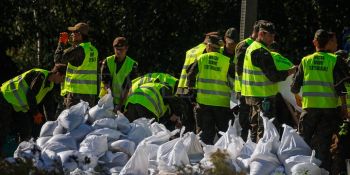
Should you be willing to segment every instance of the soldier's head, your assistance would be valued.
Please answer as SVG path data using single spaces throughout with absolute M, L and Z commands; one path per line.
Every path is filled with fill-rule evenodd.
M 260 22 L 259 27 L 258 36 L 256 40 L 259 42 L 262 42 L 268 46 L 273 43 L 275 36 L 275 27 L 273 23 L 268 21 L 262 21 L 264 22 Z
M 216 35 L 210 35 L 207 40 L 205 44 L 206 44 L 206 51 L 209 52 L 218 52 L 220 48 L 221 47 L 223 46 L 223 42 L 220 36 Z
M 320 29 L 315 32 L 313 43 L 317 51 L 320 50 L 325 50 L 333 53 L 334 52 L 337 50 L 337 39 L 335 33 L 327 31 L 323 29 Z
M 126 55 L 128 48 L 128 42 L 126 38 L 124 37 L 116 37 L 114 41 L 113 40 L 113 45 L 115 56 L 115 57 L 119 59 L 123 59 L 127 56 Z
M 55 64 L 55 65 L 52 70 L 51 69 L 50 76 L 49 75 L 48 80 L 55 83 L 56 84 L 58 84 L 64 82 L 65 77 L 66 73 L 67 65 L 65 64 Z
M 238 33 L 236 29 L 232 27 L 233 28 L 229 28 L 225 33 L 224 39 L 225 41 L 225 47 L 229 50 L 227 51 L 231 51 L 234 52 L 236 45 L 239 40 L 238 39 Z
M 253 28 L 252 35 L 251 33 L 251 38 L 255 40 L 257 38 L 260 26 L 261 23 L 268 22 L 265 20 L 259 20 L 255 22 Z
M 71 33 L 72 31 L 71 37 L 74 44 L 79 44 L 83 42 L 88 40 L 89 25 L 87 23 L 81 22 L 72 27 L 68 27 L 68 29 Z

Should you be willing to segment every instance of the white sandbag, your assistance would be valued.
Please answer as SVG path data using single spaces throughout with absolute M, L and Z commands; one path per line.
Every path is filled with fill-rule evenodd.
M 43 148 L 43 147 L 51 137 L 52 136 L 48 136 L 46 137 L 40 137 L 36 140 L 36 144 L 41 148 Z
M 133 155 L 129 160 L 125 166 L 123 168 L 120 173 L 120 175 L 143 175 L 148 175 L 148 171 L 149 163 L 148 159 L 149 151 L 147 146 L 143 143 L 138 146 Z
M 280 161 L 280 162 L 285 163 L 285 160 L 292 156 L 299 155 L 311 156 L 311 149 L 308 145 L 303 139 L 296 131 L 296 130 L 291 127 L 287 125 L 283 124 L 284 129 L 277 155 Z
M 91 124 L 92 123 L 97 120 L 105 118 L 114 118 L 115 116 L 114 111 L 113 113 L 113 108 L 109 109 L 107 109 L 103 106 L 96 105 L 90 109 L 89 112 L 89 116 L 88 120 Z
M 49 172 L 62 172 L 61 168 L 62 166 L 61 160 L 57 153 L 54 152 L 50 150 L 46 149 L 41 152 L 41 158 L 44 164 L 44 165 L 43 169 Z
M 112 168 L 116 166 L 123 166 L 128 162 L 129 158 L 129 156 L 123 152 L 116 152 L 114 153 L 110 151 L 105 152 L 107 153 L 100 159 L 106 163 L 105 166 L 109 167 L 107 168 Z
M 99 100 L 97 104 L 97 105 L 102 106 L 104 106 L 105 109 L 111 109 L 113 110 L 114 108 L 113 97 L 110 89 L 106 90 L 109 92 L 101 98 Z
M 59 123 L 58 121 L 58 126 L 54 129 L 53 134 L 54 135 L 62 134 L 66 134 L 67 132 L 67 131 L 64 127 L 59 124 Z
M 115 141 L 110 144 L 109 145 L 109 150 L 113 151 L 114 152 L 123 152 L 131 157 L 133 154 L 135 150 L 135 143 L 129 140 L 118 140 L 116 141 Z
M 91 173 L 89 172 L 93 173 L 96 171 L 92 170 L 97 166 L 99 157 L 98 157 L 91 153 L 84 152 L 84 153 L 80 154 L 82 155 L 79 160 L 79 168 L 80 168 L 85 171 L 89 174 Z
M 199 162 L 204 156 L 204 152 L 199 140 L 199 136 L 195 134 L 192 132 L 187 132 L 183 137 L 183 143 L 186 149 L 187 154 L 191 162 Z
M 77 143 L 75 139 L 73 137 L 62 134 L 58 134 L 60 135 L 56 135 L 50 138 L 47 142 L 48 143 L 59 143 L 65 145 L 65 147 L 66 147 L 71 150 L 77 150 L 78 148 Z
M 47 121 L 41 128 L 40 135 L 39 135 L 40 137 L 53 136 L 53 132 L 58 125 L 58 122 L 56 121 Z
M 89 153 L 97 157 L 101 157 L 108 149 L 107 138 L 107 136 L 101 135 L 102 136 L 96 135 L 89 135 L 91 136 L 87 136 L 80 144 L 79 152 L 85 153 Z
M 31 139 L 29 142 L 25 141 L 21 142 L 15 151 L 13 157 L 16 158 L 22 157 L 23 158 L 38 160 L 40 156 L 41 151 L 40 147 L 35 144 Z
M 251 136 L 251 132 L 249 130 L 247 140 L 240 152 L 240 153 L 236 159 L 236 162 L 237 164 L 243 172 L 249 172 L 249 170 L 250 158 L 254 151 L 256 147 L 256 143 L 254 143 L 251 139 L 250 134 Z
M 144 139 L 147 137 L 151 136 L 152 134 L 151 130 L 147 127 L 143 126 L 139 124 L 133 123 L 130 124 L 132 127 L 127 136 L 128 139 L 132 141 L 137 145 Z M 118 125 L 119 127 L 119 124 Z
M 82 156 L 81 153 L 75 150 L 67 150 L 69 151 L 65 151 L 58 153 L 59 158 L 60 157 L 62 165 L 64 172 L 70 172 L 74 170 L 79 167 L 79 160 L 80 160 Z
M 98 101 L 98 104 L 93 107 L 89 110 L 89 117 L 88 119 L 90 123 L 92 123 L 97 120 L 104 118 L 114 118 L 115 113 L 114 115 L 113 108 L 114 110 L 113 98 L 111 94 L 112 93 L 109 93 L 105 95 Z
M 263 136 L 259 141 L 251 157 L 250 171 L 250 175 L 264 175 L 264 174 L 268 175 L 272 173 L 279 165 L 280 167 L 280 163 L 276 155 L 279 144 L 279 135 L 276 128 L 275 127 L 272 123 L 273 119 L 269 119 L 261 115 L 263 119 L 264 125 L 264 132 Z
M 276 168 L 280 166 L 280 164 L 278 162 L 274 161 L 268 161 L 264 159 L 255 159 L 251 161 L 250 166 L 250 175 L 270 175 Z M 276 159 L 277 161 L 277 156 Z
M 58 154 L 59 153 L 64 151 L 71 150 L 70 148 L 69 148 L 65 145 L 61 143 L 57 142 L 53 142 L 49 143 L 50 142 L 46 143 L 43 147 L 44 150 L 46 150 L 46 149 L 54 152 Z
M 96 120 L 92 125 L 92 126 L 96 131 L 96 129 L 107 128 L 113 129 L 117 130 L 118 129 L 117 124 L 117 123 L 114 118 L 104 118 L 102 119 Z
M 185 165 L 187 165 L 190 163 L 189 160 L 186 150 L 185 146 L 184 146 L 182 138 L 175 143 L 175 144 L 169 155 L 168 159 L 162 160 L 159 162 L 158 163 L 158 167 L 159 171 L 172 172 L 176 173 L 177 167 Z M 166 162 L 163 162 L 164 161 Z
M 240 137 L 234 136 L 236 137 L 233 137 L 230 144 L 228 145 L 227 150 L 229 154 L 231 159 L 235 159 L 240 155 L 241 151 L 242 150 L 244 146 L 244 142 L 242 138 Z
M 81 102 L 63 111 L 62 112 L 59 116 L 58 118 L 59 124 L 69 131 L 70 131 L 76 128 L 80 125 L 85 121 L 85 117 L 88 111 L 89 107 L 88 103 L 83 101 L 81 101 Z
M 159 146 L 159 147 L 157 151 L 157 159 L 156 159 L 158 163 L 162 161 L 163 162 L 168 162 L 169 156 L 170 153 L 173 147 L 177 142 L 180 139 L 178 138 L 171 140 Z M 142 141 L 141 143 L 143 143 Z
M 152 135 L 155 135 L 160 132 L 168 131 L 171 132 L 165 127 L 166 126 L 162 124 L 157 122 L 155 122 L 150 125 L 150 129 L 152 133 Z
M 73 171 L 69 172 L 69 175 L 89 175 L 89 174 L 79 168 L 77 168 Z
M 231 119 L 228 123 L 228 128 L 226 132 L 225 133 L 221 132 L 218 132 L 222 135 L 217 141 L 214 145 L 221 148 L 226 149 L 230 143 L 231 143 L 233 138 L 237 138 L 237 140 L 239 136 L 240 138 L 240 133 L 242 128 L 241 127 L 239 123 L 239 119 L 238 116 L 235 116 L 235 120 L 232 126 L 232 121 Z M 242 139 L 241 140 L 244 142 Z
M 174 131 L 170 132 L 170 131 L 166 129 L 167 130 L 162 130 L 157 133 L 155 133 L 152 135 L 142 140 L 142 142 L 144 142 L 150 144 L 155 144 L 160 145 L 168 141 L 169 141 L 170 137 L 171 137 L 178 133 L 179 131 L 179 129 L 175 129 Z
M 122 134 L 120 131 L 115 130 L 108 128 L 101 128 L 103 129 L 99 129 L 95 130 L 88 134 L 88 136 L 93 135 L 102 135 L 107 136 L 108 141 L 111 141 L 118 140 Z
M 300 163 L 295 165 L 291 168 L 292 175 L 321 175 L 322 173 L 321 174 L 321 169 L 316 165 L 312 163 L 308 162 L 304 163 Z
M 125 115 L 121 113 L 118 110 L 117 114 L 117 118 L 114 120 L 117 122 L 117 126 L 118 130 L 122 132 L 124 134 L 128 134 L 128 133 L 131 129 L 132 128 L 129 121 L 125 116 Z
M 285 81 L 278 82 L 278 85 L 279 91 L 283 98 L 293 106 L 297 111 L 302 112 L 302 110 L 301 106 L 298 106 L 296 102 L 295 96 L 294 95 L 291 91 L 291 85 L 293 81 L 293 75 L 291 75 L 287 77 Z M 301 95 L 301 93 L 298 94 Z
M 81 124 L 81 125 L 67 133 L 66 134 L 66 135 L 71 137 L 75 139 L 77 142 L 81 142 L 87 134 L 88 134 L 93 131 L 93 128 L 89 125 L 85 124 Z
M 317 165 L 315 166 L 319 166 L 321 165 L 321 161 L 319 159 L 315 158 L 315 151 L 313 150 L 311 154 L 311 156 L 302 155 L 298 155 L 292 156 L 288 158 L 283 162 L 285 167 L 285 171 L 287 175 L 291 175 L 292 173 L 292 167 L 293 167 L 298 164 L 305 163 L 311 163 Z

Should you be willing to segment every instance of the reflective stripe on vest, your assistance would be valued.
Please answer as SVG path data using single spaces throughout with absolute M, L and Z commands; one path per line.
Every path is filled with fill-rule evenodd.
M 201 104 L 213 106 L 229 107 L 230 102 L 230 95 L 232 87 L 230 88 L 227 76 L 230 62 L 230 58 L 227 57 L 219 53 L 215 52 L 209 52 L 211 53 L 202 54 L 198 59 L 198 73 L 196 82 L 197 96 L 197 102 Z
M 242 76 L 239 76 L 236 70 L 235 73 L 234 88 L 235 92 L 241 92 L 241 86 L 242 80 Z M 247 38 L 244 40 L 240 42 L 245 42 L 247 45 L 251 45 L 251 42 L 252 44 L 254 40 L 251 38 Z M 236 55 L 235 53 L 234 62 L 236 66 L 238 62 L 238 60 L 236 56 Z M 245 56 L 245 53 L 244 54 Z
M 167 108 L 164 104 L 163 98 L 160 92 L 160 89 L 164 87 L 166 88 L 167 86 L 157 83 L 146 83 L 135 89 L 135 91 L 129 95 L 129 96 L 126 103 L 126 108 L 128 104 L 128 103 L 137 104 L 139 104 L 143 106 L 153 113 L 158 118 L 162 117 L 166 111 Z
M 132 91 L 142 85 L 146 83 L 155 82 L 163 84 L 168 86 L 172 88 L 172 92 L 174 92 L 175 86 L 178 79 L 168 74 L 164 73 L 149 73 L 137 78 L 136 77 L 133 81 L 132 79 Z
M 112 75 L 111 89 L 112 91 L 113 100 L 114 104 L 119 104 L 122 91 L 123 91 L 122 86 L 127 77 L 130 73 L 131 72 L 134 65 L 135 64 L 137 64 L 138 63 L 131 58 L 127 56 L 126 57 L 117 74 L 116 71 L 118 65 L 115 62 L 115 55 L 113 55 L 108 57 L 107 58 L 107 64 L 109 71 L 110 75 Z M 101 89 L 103 85 L 104 86 L 102 82 L 101 84 Z
M 302 109 L 309 108 L 334 108 L 338 106 L 338 98 L 335 92 L 333 84 L 333 70 L 336 63 L 336 56 L 333 54 L 321 52 L 315 52 L 314 54 L 307 56 L 302 59 L 301 63 L 303 67 L 304 75 L 304 80 L 302 88 Z
M 186 52 L 186 56 L 185 61 L 183 67 L 181 71 L 181 73 L 178 85 L 179 88 L 187 88 L 187 70 L 188 68 L 197 58 L 199 56 L 203 53 L 206 48 L 206 45 L 203 43 L 202 43 L 191 49 Z
M 256 50 L 262 48 L 263 48 L 269 51 L 265 46 L 258 42 L 254 41 L 247 49 L 244 61 L 243 71 L 242 78 L 242 86 L 241 93 L 243 96 L 262 97 L 267 97 L 276 95 L 278 91 L 278 87 L 277 83 L 273 82 L 270 81 L 265 75 L 260 68 L 257 67 L 252 64 L 251 57 L 251 53 Z
M 25 76 L 33 71 L 41 72 L 45 76 L 44 81 L 43 81 L 39 91 L 36 95 L 36 103 L 39 104 L 45 96 L 53 87 L 53 82 L 50 83 L 50 86 L 46 87 L 45 86 L 45 81 L 46 81 L 48 77 L 49 71 L 41 69 L 32 69 L 28 71 L 4 83 L 1 87 L 1 91 L 3 95 L 7 102 L 11 104 L 16 112 L 23 111 L 21 112 L 26 112 L 30 109 L 29 108 L 26 95 L 28 90 L 29 90 L 29 87 L 27 83 L 24 79 Z
M 97 95 L 97 63 L 98 53 L 95 47 L 91 45 L 90 41 L 85 43 L 81 43 L 80 46 L 83 47 L 85 57 L 82 64 L 80 66 L 76 67 L 68 63 L 65 80 L 63 87 L 61 91 L 61 95 L 65 95 L 68 92 L 80 94 L 86 94 Z

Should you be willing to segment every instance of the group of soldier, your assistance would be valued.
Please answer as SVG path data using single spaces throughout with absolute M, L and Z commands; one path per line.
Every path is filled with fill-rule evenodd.
M 98 97 L 102 97 L 108 93 L 113 96 L 114 112 L 123 112 L 130 122 L 141 117 L 153 118 L 162 123 L 170 130 L 185 125 L 187 131 L 201 132 L 200 137 L 205 144 L 213 144 L 218 131 L 226 131 L 228 127 L 228 122 L 234 118 L 234 113 L 239 114 L 239 120 L 242 127 L 241 137 L 246 141 L 249 129 L 251 140 L 257 143 L 263 134 L 263 124 L 261 115 L 270 118 L 275 118 L 274 123 L 277 129 L 282 133 L 281 124 L 288 122 L 282 117 L 275 114 L 278 109 L 278 82 L 284 81 L 289 75 L 295 75 L 291 88 L 297 102 L 303 109 L 297 124 L 299 133 L 310 146 L 317 151 L 317 156 L 322 162 L 322 167 L 331 171 L 331 158 L 329 150 L 332 136 L 343 119 L 347 119 L 346 81 L 349 73 L 343 59 L 335 54 L 337 47 L 336 34 L 320 29 L 316 31 L 313 42 L 316 52 L 303 58 L 299 66 L 295 65 L 288 59 L 281 55 L 275 47 L 275 27 L 273 23 L 263 20 L 259 20 L 254 24 L 251 36 L 239 42 L 238 35 L 235 28 L 229 28 L 222 38 L 219 32 L 209 32 L 204 37 L 204 41 L 186 52 L 186 57 L 179 79 L 166 73 L 149 73 L 139 77 L 137 70 L 138 63 L 127 55 L 128 47 L 128 40 L 124 37 L 116 37 L 113 43 L 114 54 L 104 59 L 100 68 L 98 61 L 98 52 L 88 39 L 89 26 L 85 23 L 79 23 L 67 29 L 71 32 L 70 41 L 66 35 L 60 35 L 58 46 L 54 56 L 55 66 L 51 71 L 40 69 L 32 69 L 2 84 L 0 97 L 1 131 L 0 144 L 2 148 L 9 133 L 14 132 L 20 133 L 19 141 L 29 139 L 32 135 L 31 129 L 33 125 L 40 125 L 47 119 L 37 107 L 53 88 L 55 84 L 60 84 L 60 93 L 63 98 L 63 108 L 68 108 L 78 103 L 82 100 L 88 102 L 91 107 L 95 105 Z M 238 105 L 230 109 L 230 101 L 232 97 L 238 99 Z M 317 144 L 313 143 L 316 137 Z

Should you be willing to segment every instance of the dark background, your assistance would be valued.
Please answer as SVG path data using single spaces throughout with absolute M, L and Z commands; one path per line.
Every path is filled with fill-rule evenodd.
M 211 31 L 219 31 L 223 32 L 230 27 L 235 27 L 239 31 L 241 0 L 209 0 L 205 1 L 195 0 L 102 0 L 83 1 L 79 0 L 61 0 L 57 1 L 45 0 L 1 0 L 0 5 L 1 9 L 0 14 L 0 57 L 1 82 L 10 78 L 25 70 L 35 67 L 51 69 L 53 65 L 53 55 L 57 45 L 59 33 L 79 22 L 86 22 L 91 26 L 90 38 L 92 42 L 98 49 L 100 61 L 113 53 L 112 42 L 116 36 L 127 36 L 130 45 L 128 55 L 138 61 L 141 74 L 149 72 L 167 72 L 178 77 L 180 73 L 185 57 L 185 52 L 204 40 L 204 34 Z M 265 19 L 274 22 L 277 28 L 276 40 L 281 44 L 281 53 L 294 61 L 297 65 L 302 57 L 313 52 L 312 38 L 315 31 L 320 28 L 336 32 L 338 37 L 339 49 L 342 45 L 343 29 L 350 24 L 349 9 L 346 0 L 259 0 L 258 5 L 258 19 Z

